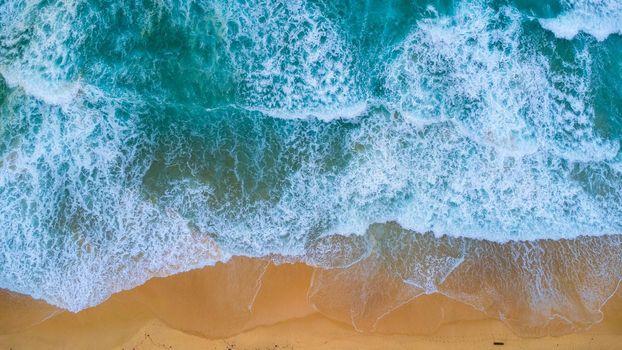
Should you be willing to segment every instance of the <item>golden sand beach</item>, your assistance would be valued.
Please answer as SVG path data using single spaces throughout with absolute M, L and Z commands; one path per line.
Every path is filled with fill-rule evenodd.
M 299 263 L 274 265 L 270 260 L 235 257 L 228 262 L 163 278 L 154 278 L 139 287 L 115 294 L 102 304 L 76 313 L 67 312 L 31 298 L 6 291 L 0 292 L 0 349 L 25 349 L 461 349 L 622 349 L 622 293 L 617 291 L 603 307 L 603 321 L 584 330 L 553 336 L 528 337 L 519 335 L 508 323 L 492 318 L 485 312 L 437 293 L 415 297 L 387 312 L 375 321 L 371 330 L 356 329 L 346 318 L 353 311 L 337 309 L 335 300 L 351 297 L 345 292 L 313 293 L 319 274 L 328 272 Z M 386 285 L 377 285 L 376 295 L 369 295 L 368 303 L 383 303 L 382 296 L 397 301 L 401 292 Z

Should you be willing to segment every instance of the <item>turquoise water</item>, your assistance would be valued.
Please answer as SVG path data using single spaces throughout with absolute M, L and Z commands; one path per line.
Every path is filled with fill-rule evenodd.
M 111 3 L 97 0 L 50 1 L 0 0 L 0 287 L 26 293 L 74 311 L 101 302 L 113 292 L 139 284 L 153 275 L 165 275 L 210 264 L 233 255 L 259 256 L 273 253 L 302 257 L 311 242 L 329 234 L 364 234 L 372 223 L 396 222 L 407 230 L 496 241 L 554 239 L 622 233 L 622 5 L 617 1 L 189 1 L 160 0 Z M 214 257 L 211 239 L 221 247 L 222 255 Z

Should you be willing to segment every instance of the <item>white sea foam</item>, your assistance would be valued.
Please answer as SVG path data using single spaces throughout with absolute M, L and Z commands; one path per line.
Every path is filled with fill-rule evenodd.
M 266 1 L 260 0 L 246 3 L 233 1 L 214 5 L 217 16 L 223 27 L 222 38 L 228 50 L 229 57 L 234 63 L 243 84 L 240 92 L 246 105 L 263 110 L 280 117 L 317 117 L 325 121 L 345 116 L 334 111 L 343 111 L 351 106 L 361 104 L 353 63 L 353 51 L 342 37 L 338 27 L 322 15 L 317 5 L 304 1 Z
M 245 107 L 246 110 L 259 112 L 267 116 L 284 119 L 305 119 L 314 118 L 326 122 L 328 122 L 339 119 L 354 119 L 364 114 L 367 110 L 369 106 L 366 102 L 359 102 L 352 105 L 341 106 L 336 108 L 331 108 L 327 106 L 320 109 L 306 109 L 293 112 L 285 109 L 272 109 L 260 107 Z
M 581 234 L 602 234 L 619 232 L 622 223 L 612 218 L 619 217 L 620 207 L 612 204 L 622 190 L 614 178 L 602 178 L 612 197 L 608 199 L 590 194 L 575 178 L 574 172 L 588 171 L 595 160 L 606 168 L 619 152 L 619 143 L 604 140 L 594 132 L 594 115 L 589 96 L 590 76 L 552 72 L 545 57 L 521 44 L 520 14 L 508 8 L 496 13 L 484 7 L 465 4 L 451 17 L 426 19 L 420 22 L 401 47 L 402 53 L 388 68 L 387 89 L 391 92 L 389 103 L 406 114 L 366 120 L 360 132 L 354 134 L 351 143 L 364 145 L 362 154 L 358 155 L 334 186 L 344 212 L 336 215 L 340 221 L 339 227 L 360 227 L 361 222 L 396 220 L 404 226 L 420 232 L 431 231 L 494 240 L 576 237 Z M 589 55 L 581 53 L 572 64 L 587 72 L 590 64 Z M 501 17 L 512 19 L 502 26 Z
M 5 81 L 9 88 L 21 88 L 27 94 L 41 100 L 50 105 L 59 106 L 66 106 L 70 104 L 73 99 L 77 96 L 81 89 L 81 85 L 79 81 L 73 82 L 68 82 L 64 81 L 52 82 L 34 74 L 30 75 L 23 75 L 19 72 L 8 67 L 0 66 L 0 74 L 4 77 Z
M 0 258 L 0 286 L 41 298 L 53 304 L 74 311 L 100 303 L 112 293 L 141 283 L 149 277 L 168 274 L 206 265 L 227 258 L 208 237 L 190 227 L 188 221 L 171 210 L 164 210 L 143 197 L 140 190 L 140 177 L 146 168 L 134 162 L 149 162 L 143 148 L 149 143 L 136 131 L 133 121 L 119 121 L 114 115 L 120 104 L 127 106 L 129 102 L 110 98 L 90 86 L 82 86 L 83 94 L 62 107 L 48 105 L 43 101 L 16 91 L 12 93 L 9 102 L 16 114 L 5 120 L 2 130 L 14 146 L 0 160 L 0 235 L 2 244 Z M 31 126 L 23 133 L 18 133 L 19 126 L 25 123 Z
M 150 277 L 170 274 L 228 259 L 228 255 L 217 247 L 207 233 L 197 231 L 173 209 L 161 207 L 144 196 L 141 179 L 150 163 L 152 140 L 138 129 L 136 117 L 144 108 L 140 97 L 123 92 L 111 94 L 82 81 L 76 70 L 77 47 L 86 33 L 71 26 L 75 21 L 73 3 L 58 2 L 44 7 L 30 2 L 7 1 L 0 8 L 3 23 L 0 32 L 7 49 L 0 57 L 0 72 L 9 91 L 1 108 L 0 143 L 0 287 L 27 294 L 72 311 L 77 311 L 102 302 L 112 293 L 141 284 Z M 201 191 L 201 185 L 179 184 L 190 193 Z
M 557 37 L 571 40 L 580 32 L 584 32 L 593 36 L 599 41 L 602 41 L 611 35 L 622 34 L 622 2 L 615 0 L 563 0 L 561 2 L 564 9 L 562 13 L 556 17 L 538 19 L 542 27 L 553 32 Z

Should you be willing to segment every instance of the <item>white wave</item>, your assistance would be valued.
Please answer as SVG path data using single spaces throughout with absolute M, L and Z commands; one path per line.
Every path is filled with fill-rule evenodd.
M 320 109 L 310 109 L 300 110 L 293 112 L 289 110 L 279 110 L 260 107 L 245 107 L 246 110 L 259 112 L 267 116 L 283 119 L 305 119 L 314 118 L 326 122 L 328 122 L 339 119 L 354 119 L 364 114 L 368 109 L 368 104 L 365 102 L 359 102 L 352 105 L 341 106 L 337 108 L 331 108 L 327 107 Z
M 553 18 L 543 18 L 538 20 L 542 27 L 553 32 L 556 37 L 571 40 L 580 32 L 584 32 L 593 36 L 599 41 L 603 41 L 611 35 L 622 34 L 622 2 L 615 0 L 563 0 L 562 5 L 565 9 L 561 14 Z
M 54 82 L 44 79 L 32 73 L 28 73 L 24 74 L 14 69 L 4 66 L 0 66 L 0 75 L 3 76 L 8 87 L 13 88 L 20 88 L 24 90 L 25 94 L 35 97 L 50 105 L 59 106 L 68 106 L 74 98 L 80 93 L 82 86 L 79 81 L 73 82 L 60 81 Z
M 609 160 L 616 155 L 619 145 L 603 140 L 594 134 L 594 112 L 590 102 L 590 58 L 587 52 L 578 55 L 575 62 L 568 63 L 577 67 L 583 76 L 569 72 L 560 73 L 553 71 L 544 55 L 522 47 L 521 23 L 524 18 L 516 11 L 506 7 L 496 14 L 492 9 L 475 5 L 463 5 L 455 16 L 421 21 L 402 47 L 402 55 L 388 67 L 387 88 L 391 93 L 395 107 L 409 115 L 419 115 L 418 119 L 430 121 L 451 119 L 459 130 L 475 142 L 496 148 L 498 152 L 509 155 L 532 154 L 538 149 L 552 152 L 568 159 L 593 159 L 594 153 Z M 508 24 L 502 25 L 501 16 L 506 16 L 512 21 Z

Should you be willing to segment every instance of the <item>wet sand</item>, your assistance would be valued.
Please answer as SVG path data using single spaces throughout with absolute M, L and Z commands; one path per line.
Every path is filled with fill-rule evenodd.
M 299 263 L 274 265 L 270 260 L 236 257 L 228 262 L 163 278 L 153 278 L 143 285 L 114 295 L 104 303 L 74 314 L 48 305 L 29 297 L 4 291 L 0 292 L 0 349 L 328 349 L 559 349 L 616 349 L 622 347 L 622 293 L 618 290 L 603 307 L 604 320 L 584 330 L 573 332 L 564 327 L 564 335 L 531 337 L 519 336 L 512 322 L 495 319 L 490 313 L 436 293 L 413 297 L 404 286 L 392 285 L 385 280 L 364 279 L 369 287 L 364 312 L 357 314 L 357 302 L 344 286 L 350 286 L 352 291 L 359 290 L 350 278 L 339 288 L 325 283 L 327 276 L 357 268 L 323 270 Z M 378 317 L 376 311 L 398 303 Z M 555 334 L 555 327 L 546 331 Z

